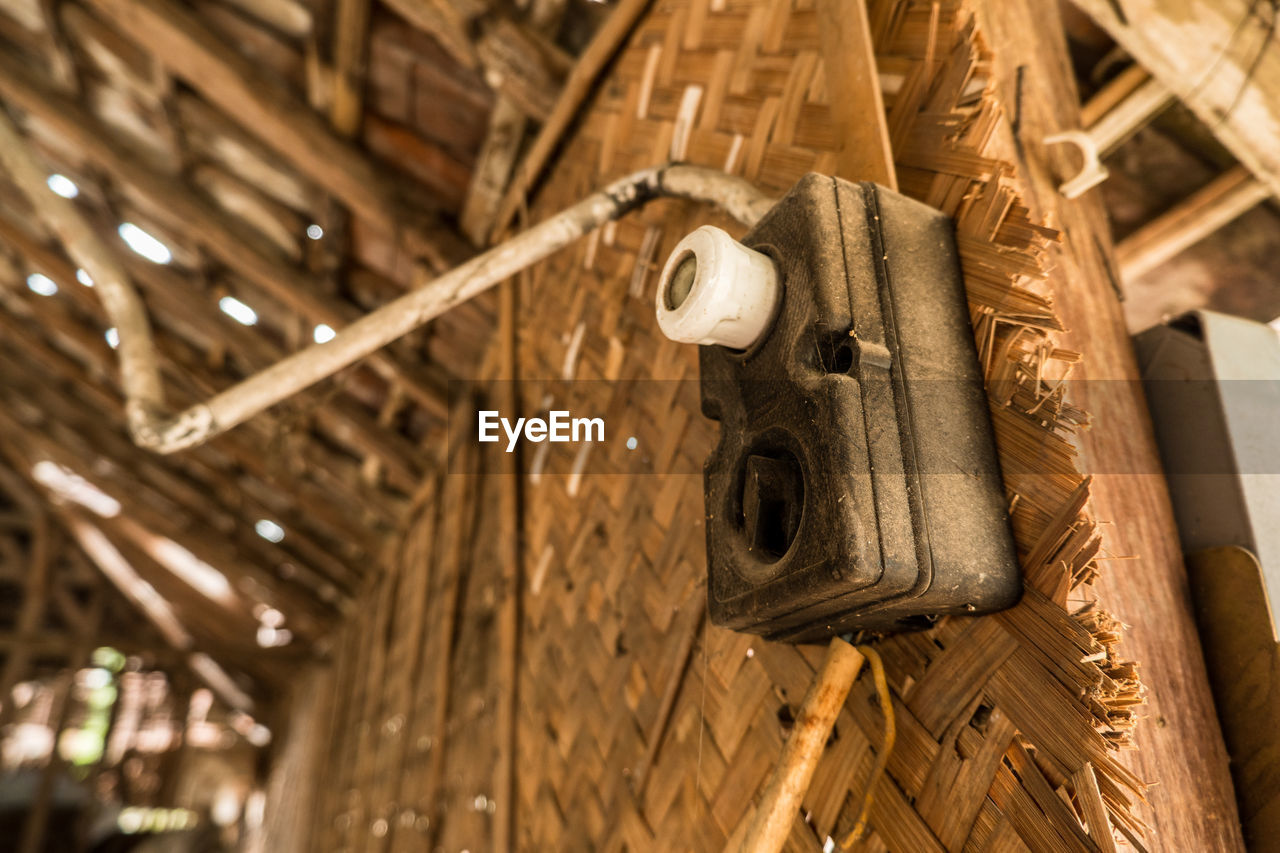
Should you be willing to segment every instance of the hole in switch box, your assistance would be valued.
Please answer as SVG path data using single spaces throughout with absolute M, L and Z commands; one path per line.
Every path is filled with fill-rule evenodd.
M 685 302 L 692 291 L 697 275 L 697 260 L 694 253 L 690 252 L 679 262 L 672 276 L 665 297 L 665 302 L 668 310 L 675 311 Z
M 804 505 L 804 480 L 799 460 L 788 449 L 759 450 L 747 456 L 744 465 L 741 499 L 742 523 L 749 546 L 758 557 L 767 561 L 775 561 L 782 558 L 790 548 L 799 529 Z
M 819 334 L 815 342 L 819 361 L 822 370 L 829 374 L 848 374 L 854 366 L 855 356 L 852 339 L 847 331 L 839 331 Z

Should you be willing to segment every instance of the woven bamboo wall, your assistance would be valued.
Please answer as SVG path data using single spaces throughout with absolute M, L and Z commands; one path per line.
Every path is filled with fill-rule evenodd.
M 1056 235 L 1027 219 L 1013 170 L 999 159 L 1000 110 L 985 91 L 981 39 L 956 3 L 911 4 L 886 0 L 869 4 L 901 189 L 953 215 L 1028 589 L 1021 605 L 1003 615 L 945 621 L 928 632 L 895 637 L 880 644 L 893 690 L 897 741 L 874 795 L 865 850 L 1115 850 L 1142 831 L 1129 812 L 1143 785 L 1117 761 L 1142 698 L 1133 665 L 1117 658 L 1118 626 L 1090 600 L 1099 542 L 1069 438 L 1086 416 L 1065 402 L 1053 383 L 1078 356 L 1053 345 L 1057 324 L 1044 280 L 1047 249 Z M 701 481 L 697 475 L 633 476 L 622 453 L 585 460 L 576 448 L 556 448 L 524 482 L 515 837 L 518 849 L 723 849 L 731 842 L 771 769 L 822 649 L 772 644 L 706 624 Z M 339 673 L 358 673 L 359 695 L 342 700 L 321 827 L 330 849 L 412 849 L 415 836 L 474 850 L 493 847 L 491 823 L 494 682 L 492 566 L 485 535 L 454 545 L 476 506 L 490 506 L 497 478 L 452 477 L 441 482 L 444 512 L 422 514 L 390 579 L 381 581 L 339 655 Z M 534 220 L 622 173 L 673 158 L 724 168 L 780 194 L 806 171 L 835 172 L 837 162 L 815 15 L 809 3 L 663 0 L 646 15 L 584 113 L 533 208 Z M 628 380 L 697 378 L 696 353 L 659 336 L 651 313 L 658 269 L 675 242 L 702 221 L 735 227 L 707 211 L 665 202 L 604 230 L 540 267 L 523 283 L 519 360 L 527 413 L 553 399 L 606 415 L 611 433 L 634 437 L 658 469 L 696 471 L 715 439 L 688 381 L 628 406 Z M 792 850 L 818 850 L 850 829 L 882 739 L 883 721 L 866 678 L 855 685 L 788 842 Z

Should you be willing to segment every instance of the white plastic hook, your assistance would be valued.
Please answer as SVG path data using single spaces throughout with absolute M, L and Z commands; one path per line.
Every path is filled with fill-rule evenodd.
M 1065 198 L 1074 199 L 1101 183 L 1109 176 L 1108 169 L 1101 163 L 1099 147 L 1095 139 L 1087 132 L 1079 130 L 1071 130 L 1047 136 L 1043 140 L 1044 144 L 1072 143 L 1078 148 L 1084 160 L 1084 164 L 1080 172 L 1073 178 L 1060 184 L 1059 190 Z

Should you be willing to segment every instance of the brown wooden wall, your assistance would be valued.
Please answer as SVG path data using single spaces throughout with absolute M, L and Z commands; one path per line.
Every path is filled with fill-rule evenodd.
M 518 358 L 523 414 L 537 414 L 549 404 L 605 416 L 613 441 L 589 450 L 564 445 L 522 458 L 514 846 L 519 849 L 723 849 L 733 838 L 769 773 L 822 649 L 777 645 L 706 624 L 700 464 L 714 441 L 714 427 L 700 416 L 693 382 L 669 382 L 665 396 L 635 382 L 697 379 L 696 352 L 662 339 L 652 318 L 657 272 L 676 241 L 703 221 L 741 231 L 714 213 L 664 201 L 595 234 L 521 279 Z M 953 215 L 1028 589 L 1019 607 L 994 617 L 954 620 L 880 644 L 893 690 L 897 742 L 873 798 L 865 850 L 1115 850 L 1143 832 L 1132 811 L 1145 786 L 1121 761 L 1143 702 L 1135 667 L 1119 655 L 1122 627 L 1090 591 L 1102 545 L 1071 438 L 1085 418 L 1053 385 L 1081 356 L 1057 345 L 1049 266 L 1056 233 L 1030 218 L 981 38 L 958 3 L 885 2 L 869 4 L 901 190 Z M 423 836 L 449 849 L 501 849 L 491 810 L 507 809 L 496 775 L 507 746 L 495 728 L 509 694 L 500 680 L 501 567 L 495 559 L 505 477 L 442 477 L 411 525 L 393 572 L 370 589 L 338 650 L 339 711 L 315 822 L 328 848 L 417 850 Z M 811 3 L 662 0 L 645 16 L 582 116 L 534 206 L 535 220 L 628 171 L 674 158 L 720 167 L 780 194 L 806 171 L 837 172 L 839 166 L 817 17 Z M 867 678 L 855 685 L 790 837 L 789 850 L 818 850 L 850 829 L 885 726 Z M 1204 822 L 1223 850 L 1239 843 L 1230 820 Z M 635 475 L 633 452 L 657 468 L 686 474 Z

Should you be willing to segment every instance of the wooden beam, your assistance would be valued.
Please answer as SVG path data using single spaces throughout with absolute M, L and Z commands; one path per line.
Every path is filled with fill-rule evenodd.
M 838 157 L 838 175 L 849 180 L 874 182 L 896 191 L 898 185 L 865 0 L 817 0 L 817 16 L 831 117 L 841 141 Z
M 1058 345 L 1085 353 L 1075 370 L 1068 394 L 1094 418 L 1092 428 L 1079 434 L 1094 516 L 1107 522 L 1102 528 L 1105 554 L 1137 558 L 1100 573 L 1094 585 L 1106 610 L 1126 625 L 1119 653 L 1140 662 L 1147 703 L 1134 734 L 1136 751 L 1121 753 L 1120 760 L 1140 778 L 1154 782 L 1135 814 L 1152 828 L 1147 837 L 1172 850 L 1241 851 L 1242 844 L 1225 748 L 1211 699 L 1173 514 L 1130 339 L 1119 300 L 1106 211 L 1097 192 L 1070 201 L 1058 194 L 1055 176 L 1070 168 L 1066 154 L 1041 144 L 1044 136 L 1080 127 L 1079 97 L 1057 9 L 1037 0 L 976 0 L 975 19 L 991 58 L 991 83 L 1003 105 L 1008 160 L 1017 163 L 1022 197 L 1035 221 L 1050 222 L 1063 234 L 1049 276 L 1058 313 L 1068 330 Z M 1125 8 L 1136 7 L 1140 0 L 1124 0 Z M 1134 17 L 1135 26 L 1147 26 L 1146 19 Z
M 320 476 L 329 462 L 308 443 L 303 448 L 297 461 L 306 466 L 315 483 L 300 479 L 286 480 L 284 486 L 294 507 L 285 512 L 271 511 L 262 514 L 275 517 L 288 528 L 314 537 L 316 526 L 327 536 L 357 543 L 367 555 L 374 553 L 376 548 L 367 528 L 358 525 L 333 497 L 341 493 L 331 485 L 340 482 L 344 491 L 351 478 L 341 469 L 329 477 Z M 96 386 L 94 395 L 85 392 L 86 382 L 93 381 L 80 365 L 48 348 L 28 325 L 0 311 L 0 328 L 54 379 L 70 383 L 80 389 L 83 403 L 112 418 L 118 418 L 122 405 L 118 398 Z M 274 429 L 257 423 L 244 434 L 228 434 L 217 443 L 217 452 L 228 456 L 244 470 L 235 487 L 242 510 L 255 506 L 259 492 L 266 489 L 278 494 L 280 486 L 265 485 L 279 482 L 280 475 L 263 456 L 262 449 L 271 442 Z M 379 512 L 388 527 L 398 515 L 398 506 L 381 502 L 376 491 L 361 498 L 370 512 Z M 223 478 L 223 472 L 208 460 L 205 451 L 197 450 L 185 458 L 184 464 L 205 472 L 212 478 Z M 129 470 L 138 471 L 154 469 L 156 464 L 143 464 L 150 458 L 130 451 Z M 60 329 L 61 320 L 53 320 L 42 311 L 40 325 Z M 182 367 L 194 376 L 200 367 L 191 362 Z M 95 331 L 89 335 L 96 346 L 100 338 Z
M 194 639 L 180 621 L 167 601 L 159 596 L 137 573 L 124 557 L 98 528 L 78 511 L 64 507 L 56 510 L 64 526 L 76 542 L 101 571 L 103 576 L 157 629 L 170 647 L 182 654 L 195 674 L 223 700 L 233 708 L 248 711 L 252 708 L 254 698 L 243 692 L 214 659 L 195 649 Z
M 1118 42 L 1136 61 L 1163 82 L 1199 117 L 1240 162 L 1270 188 L 1272 195 L 1280 195 L 1280 42 L 1277 38 L 1274 6 L 1249 0 L 1217 0 L 1210 4 L 1195 0 L 1111 0 L 1072 0 Z
M 203 346 L 207 358 L 219 340 L 229 342 L 249 370 L 263 369 L 287 355 L 286 351 L 261 333 L 236 323 L 215 307 L 214 299 L 202 293 L 194 299 L 191 294 L 198 291 L 200 286 L 169 269 L 126 254 L 120 260 L 153 309 L 160 327 L 173 326 L 175 332 L 196 346 Z M 399 433 L 381 427 L 363 407 L 343 395 L 312 407 L 314 418 L 323 433 L 341 445 L 359 454 L 374 454 L 387 466 L 398 489 L 410 494 L 423 475 L 417 449 Z M 0 212 L 0 239 L 62 288 L 85 310 L 95 315 L 100 312 L 93 295 L 76 281 L 76 268 L 57 251 L 41 243 L 5 214 Z M 212 381 L 202 383 L 215 390 L 233 383 L 239 376 L 228 374 L 222 382 L 208 371 L 199 371 Z M 54 306 L 34 300 L 35 311 L 48 311 Z M 228 435 L 230 446 L 239 447 L 244 443 Z
M 538 33 L 507 18 L 500 18 L 488 24 L 478 42 L 477 49 L 486 71 L 486 77 L 496 89 L 538 120 L 545 120 L 554 109 L 563 80 L 573 65 L 572 60 L 552 42 Z
M 1124 282 L 1130 282 L 1145 274 L 1216 231 L 1271 196 L 1269 187 L 1257 179 L 1244 167 L 1238 165 L 1216 178 L 1207 185 L 1143 226 L 1116 246 L 1116 257 Z
M 1133 64 L 1120 73 L 1106 84 L 1081 107 L 1081 126 L 1085 128 L 1093 127 L 1100 119 L 1135 92 L 1152 77 L 1140 64 Z
M 205 483 L 191 484 L 175 473 L 156 468 L 156 458 L 110 432 L 99 431 L 95 443 L 69 441 L 64 429 L 83 437 L 89 422 L 76 414 L 65 395 L 48 388 L 42 394 L 29 384 L 12 389 L 58 420 L 38 426 L 28 425 L 10 413 L 11 406 L 0 407 L 0 426 L 4 427 L 8 445 L 4 449 L 13 465 L 25 473 L 42 457 L 79 472 L 90 472 L 95 461 L 108 458 L 115 463 L 112 473 L 97 476 L 98 482 L 133 518 L 181 544 L 199 558 L 223 567 L 238 587 L 247 582 L 258 591 L 256 595 L 289 614 L 299 636 L 320 636 L 332 622 L 333 611 L 314 597 L 315 582 L 326 578 L 303 559 L 255 537 L 231 546 L 225 534 L 213 532 L 211 519 L 224 512 L 216 490 Z M 261 566 L 275 566 L 287 561 L 298 567 L 298 581 L 312 580 L 311 596 L 299 595 L 298 584 L 287 585 Z M 158 507 L 141 499 L 150 492 L 165 499 Z M 187 514 L 204 505 L 205 516 Z M 13 369 L 8 357 L 0 354 L 7 369 Z M 203 504 L 193 504 L 191 500 L 203 498 Z M 174 511 L 173 506 L 182 507 L 186 512 Z
M 527 117 L 517 103 L 508 97 L 500 96 L 496 101 L 490 115 L 487 135 L 478 156 L 460 218 L 460 226 L 464 234 L 477 246 L 487 245 L 497 212 L 527 126 Z
M 400 204 L 395 180 L 374 166 L 355 146 L 335 134 L 324 119 L 244 56 L 205 27 L 195 14 L 169 0 L 90 0 L 90 5 L 150 52 L 169 70 L 256 135 L 317 184 L 339 198 L 358 215 L 390 234 L 400 234 L 414 218 Z M 447 269 L 458 259 L 453 252 L 432 242 L 436 250 L 430 260 L 438 269 Z

